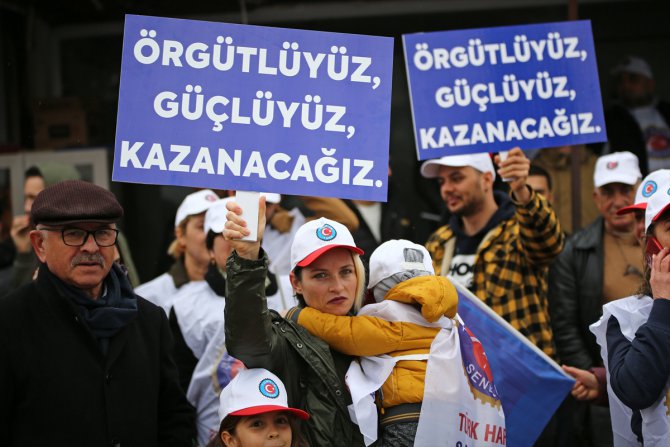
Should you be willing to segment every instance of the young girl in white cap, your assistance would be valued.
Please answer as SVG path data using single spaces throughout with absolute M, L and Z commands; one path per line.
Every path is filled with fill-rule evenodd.
M 203 228 L 205 213 L 219 198 L 214 192 L 208 189 L 203 189 L 186 196 L 177 210 L 174 223 L 175 239 L 168 249 L 168 254 L 174 258 L 174 263 L 168 271 L 146 283 L 138 286 L 135 290 L 138 295 L 161 307 L 169 314 L 175 295 L 185 284 L 194 281 L 202 281 L 207 270 L 209 258 L 205 243 L 206 235 Z
M 300 432 L 299 425 L 301 420 L 307 420 L 310 416 L 306 412 L 288 406 L 286 389 L 277 376 L 262 368 L 241 371 L 221 392 L 220 397 L 219 415 L 222 420 L 217 437 L 209 446 L 242 447 L 303 447 L 307 446 Z

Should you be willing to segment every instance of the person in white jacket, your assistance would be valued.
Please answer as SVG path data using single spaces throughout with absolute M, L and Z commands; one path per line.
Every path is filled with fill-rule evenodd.
M 208 268 L 209 256 L 205 244 L 204 220 L 206 212 L 212 204 L 219 200 L 218 196 L 212 191 L 207 188 L 187 195 L 178 208 L 175 218 L 175 238 L 167 252 L 176 260 L 168 271 L 135 289 L 136 293 L 153 303 L 161 307 L 168 313 L 175 295 L 180 288 L 191 281 L 202 281 Z
M 204 217 L 205 244 L 209 260 L 208 267 L 203 280 L 191 281 L 183 286 L 174 296 L 169 314 L 170 325 L 175 339 L 174 357 L 178 367 L 181 385 L 187 390 L 187 398 L 196 409 L 196 420 L 199 446 L 207 444 L 218 431 L 220 421 L 217 414 L 219 393 L 244 366 L 240 361 L 228 355 L 225 346 L 224 315 L 226 284 L 226 261 L 232 250 L 231 244 L 222 237 L 227 215 L 226 203 L 233 201 L 231 197 L 218 200 L 210 206 Z M 266 291 L 269 297 L 269 302 L 273 302 L 272 296 L 278 290 L 273 276 L 266 283 Z
M 656 193 L 651 196 L 646 205 L 645 216 L 646 245 L 645 258 L 647 265 L 644 281 L 639 294 L 606 304 L 603 308 L 603 317 L 590 327 L 600 346 L 607 374 L 608 390 L 615 446 L 670 446 L 670 258 L 670 178 L 667 176 L 654 185 Z

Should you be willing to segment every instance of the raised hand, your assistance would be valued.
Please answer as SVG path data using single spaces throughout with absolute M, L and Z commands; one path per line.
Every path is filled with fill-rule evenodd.
M 662 298 L 665 299 L 670 299 L 670 248 L 667 247 L 662 249 L 659 253 L 653 255 L 651 267 L 650 283 L 654 299 Z
M 257 241 L 245 241 L 240 239 L 251 234 L 242 215 L 242 209 L 238 204 L 233 201 L 227 203 L 226 208 L 228 209 L 227 220 L 223 234 L 224 239 L 230 242 L 233 248 L 241 258 L 255 260 L 259 258 L 260 248 L 262 238 L 266 222 L 265 210 L 266 206 L 265 197 L 260 195 L 259 200 L 258 233 L 258 237 Z
M 510 150 L 506 159 L 502 162 L 499 155 L 496 155 L 494 160 L 498 167 L 498 175 L 505 179 L 511 179 L 509 186 L 516 200 L 522 204 L 528 203 L 531 196 L 526 184 L 527 178 L 529 174 L 530 166 L 530 161 L 518 146 Z

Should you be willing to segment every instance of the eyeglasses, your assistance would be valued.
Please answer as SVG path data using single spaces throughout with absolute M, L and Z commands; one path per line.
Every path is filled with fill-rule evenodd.
M 89 231 L 83 229 L 75 228 L 56 229 L 48 228 L 38 228 L 38 230 L 42 230 L 56 232 L 60 232 L 64 244 L 70 246 L 83 246 L 87 241 L 90 235 L 92 235 L 97 245 L 101 247 L 108 247 L 114 245 L 117 239 L 118 234 L 118 230 L 109 228 L 105 228 Z

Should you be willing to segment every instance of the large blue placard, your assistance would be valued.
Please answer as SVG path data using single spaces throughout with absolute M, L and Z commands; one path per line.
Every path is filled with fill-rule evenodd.
M 418 160 L 424 160 L 449 155 L 506 150 L 516 146 L 529 149 L 607 141 L 591 26 L 589 21 L 567 22 L 403 35 L 403 42 L 411 100 Z
M 391 38 L 127 15 L 125 23 L 113 180 L 142 183 L 178 185 L 386 201 L 393 46 Z

